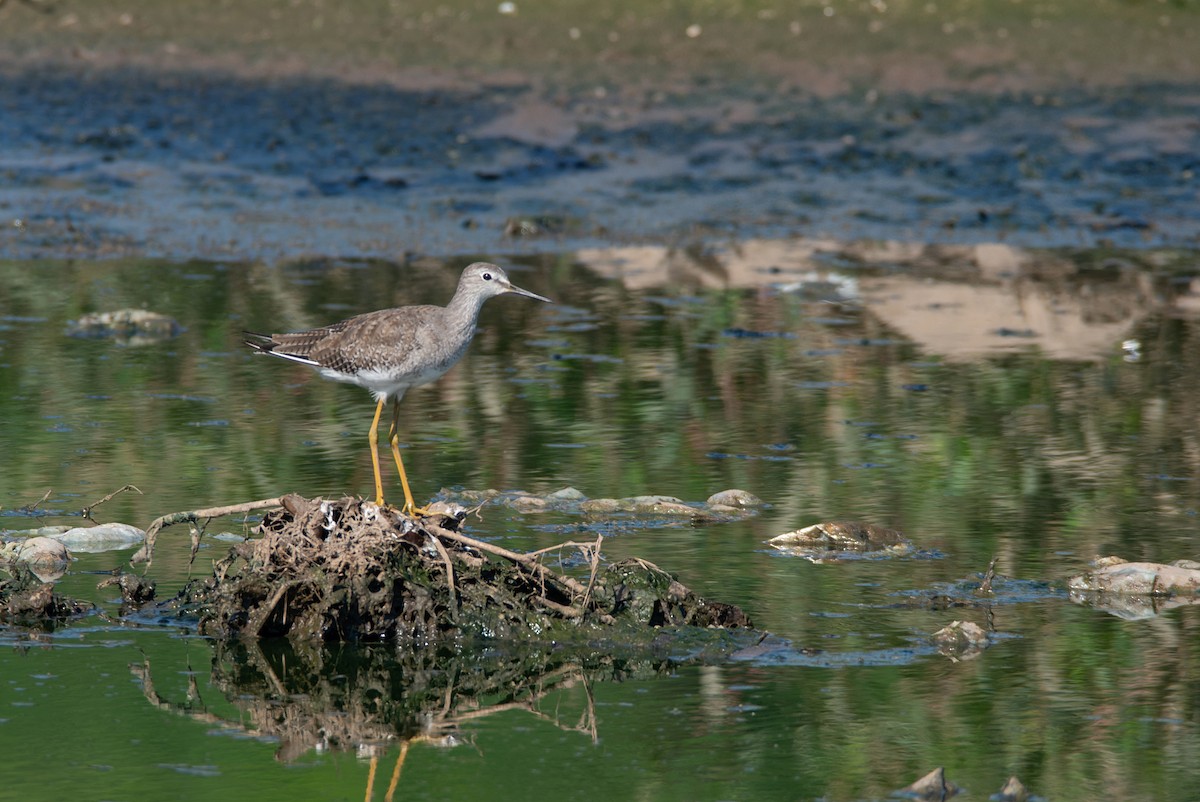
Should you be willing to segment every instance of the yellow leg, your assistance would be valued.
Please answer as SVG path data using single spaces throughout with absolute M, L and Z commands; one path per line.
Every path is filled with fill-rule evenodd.
M 398 399 L 393 402 L 393 410 L 389 438 L 392 453 L 397 466 L 405 498 L 405 504 L 402 511 L 407 516 L 419 515 L 427 515 L 428 511 L 422 508 L 418 508 L 411 493 L 405 470 L 398 445 L 399 401 Z
M 382 506 L 384 501 L 377 445 L 378 439 L 377 430 L 382 410 L 385 402 L 385 398 L 380 398 L 378 402 L 372 425 L 369 434 L 369 443 L 370 443 L 376 493 L 376 504 Z
M 400 752 L 388 787 L 385 796 L 385 802 L 393 802 L 394 794 L 397 787 L 401 772 L 409 747 L 409 741 L 403 741 L 400 747 Z
M 365 802 L 371 802 L 373 794 L 373 788 L 377 766 L 378 759 L 376 755 L 371 755 L 370 764 L 367 784 L 365 798 Z

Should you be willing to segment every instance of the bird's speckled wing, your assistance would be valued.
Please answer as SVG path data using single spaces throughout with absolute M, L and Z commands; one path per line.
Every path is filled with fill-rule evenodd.
M 425 361 L 440 362 L 438 351 L 445 338 L 454 339 L 449 332 L 440 330 L 440 316 L 446 313 L 441 306 L 411 306 L 398 309 L 386 309 L 361 315 L 327 326 L 301 332 L 271 335 L 271 354 L 302 360 L 325 369 L 344 374 L 353 374 L 383 370 L 404 371 L 412 364 L 411 360 L 418 355 Z

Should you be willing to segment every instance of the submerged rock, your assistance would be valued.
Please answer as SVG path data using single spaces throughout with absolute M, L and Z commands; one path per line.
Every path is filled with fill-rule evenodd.
M 990 645 L 990 637 L 986 630 L 972 622 L 957 620 L 931 635 L 933 641 L 940 653 L 954 660 L 968 659 L 976 656 Z
M 525 513 L 542 512 L 550 509 L 550 503 L 545 499 L 540 497 L 529 495 L 520 495 L 509 500 L 508 505 L 519 512 Z
M 120 523 L 106 523 L 88 527 L 76 527 L 51 536 L 69 547 L 74 551 L 91 553 L 122 549 L 141 543 L 145 540 L 145 531 L 131 525 Z
M 642 495 L 617 499 L 592 499 L 581 503 L 580 510 L 588 514 L 605 514 L 618 512 L 635 514 L 698 517 L 706 515 L 702 507 L 688 505 L 678 498 L 664 495 Z
M 65 565 L 71 559 L 69 549 L 58 538 L 43 536 L 36 536 L 5 543 L 0 549 L 0 555 L 12 560 L 30 565 L 38 565 L 51 566 L 60 564 Z
M 442 499 L 452 499 L 468 504 L 496 503 L 525 514 L 553 511 L 570 514 L 580 514 L 593 518 L 620 517 L 624 519 L 635 517 L 652 523 L 656 520 L 667 521 L 667 525 L 720 523 L 737 520 L 757 513 L 763 502 L 755 496 L 745 491 L 732 489 L 713 494 L 704 503 L 690 503 L 670 495 L 650 494 L 618 498 L 588 498 L 576 488 L 568 487 L 542 495 L 519 491 L 451 491 L 444 488 L 439 495 Z
M 760 507 L 765 503 L 756 496 L 743 490 L 735 489 L 729 489 L 713 494 L 707 499 L 706 504 L 710 506 L 732 507 L 742 509 Z
M 559 490 L 546 494 L 545 498 L 549 503 L 564 502 L 575 502 L 587 499 L 584 493 L 573 487 L 566 487 Z
M 604 498 L 602 499 L 589 499 L 582 502 L 579 506 L 580 511 L 586 514 L 597 515 L 602 515 L 609 514 L 621 511 L 622 507 L 620 500 L 611 498 Z
M 1105 557 L 1096 561 L 1092 570 L 1071 578 L 1067 582 L 1070 597 L 1073 602 L 1096 608 L 1126 620 L 1141 620 L 1153 618 L 1170 609 L 1200 604 L 1200 564 L 1189 560 L 1181 560 L 1168 564 L 1141 562 L 1127 562 L 1117 557 Z
M 1192 561 L 1183 560 L 1168 564 L 1144 562 L 1125 562 L 1117 558 L 1110 557 L 1097 561 L 1097 565 L 1092 571 L 1070 578 L 1067 585 L 1070 590 L 1105 594 L 1163 596 L 1196 594 L 1200 587 L 1200 568 Z
M 93 339 L 103 339 L 110 338 L 127 345 L 140 345 L 171 338 L 182 332 L 183 328 L 178 322 L 168 316 L 142 309 L 125 309 L 108 312 L 86 314 L 69 324 L 67 332 L 68 336 Z
M 141 543 L 145 540 L 145 531 L 124 523 L 105 523 L 84 527 L 46 526 L 31 530 L 25 530 L 9 533 L 25 540 L 13 541 L 13 544 L 25 543 L 24 549 L 37 548 L 49 554 L 55 552 L 54 547 L 42 542 L 48 540 L 56 541 L 73 552 L 94 553 L 123 549 Z M 10 549 L 11 545 L 0 548 Z
M 911 542 L 896 530 L 868 523 L 841 521 L 831 521 L 813 525 L 779 535 L 766 542 L 773 547 L 811 558 L 835 558 L 838 553 L 877 553 L 891 556 L 909 554 L 913 551 Z
M 36 536 L 20 540 L 11 541 L 0 546 L 0 559 L 12 561 L 25 567 L 35 575 L 41 582 L 54 582 L 61 578 L 66 572 L 71 556 L 66 546 L 55 538 L 44 536 Z
M 998 792 L 990 797 L 991 802 L 1028 802 L 1031 797 L 1028 791 L 1021 781 L 1015 775 L 1009 777 L 1002 789 Z
M 946 779 L 943 766 L 938 768 L 906 787 L 893 792 L 893 796 L 919 800 L 923 802 L 942 802 L 949 799 L 959 793 L 960 789 L 953 783 Z

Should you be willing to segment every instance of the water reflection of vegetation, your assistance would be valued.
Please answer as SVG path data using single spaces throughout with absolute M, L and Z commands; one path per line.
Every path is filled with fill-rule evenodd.
M 963 364 L 930 363 L 866 313 L 844 309 L 831 324 L 828 308 L 788 293 L 667 290 L 666 297 L 643 297 L 549 259 L 520 279 L 587 315 L 506 307 L 484 311 L 482 332 L 462 366 L 436 386 L 406 399 L 414 477 L 423 495 L 444 484 L 546 490 L 570 483 L 597 497 L 662 492 L 697 500 L 722 487 L 742 486 L 773 502 L 778 521 L 856 515 L 949 543 L 979 566 L 996 550 L 1006 550 L 1010 568 L 1057 549 L 1168 559 L 1190 534 L 1196 471 L 1197 328 L 1187 319 L 1159 317 L 1141 323 L 1141 362 L 1054 363 L 1028 353 Z M 136 264 L 3 266 L 6 322 L 0 397 L 9 461 L 2 490 L 10 508 L 55 486 L 61 510 L 131 480 L 148 494 L 115 500 L 108 514 L 143 522 L 168 509 L 272 495 L 289 489 L 312 493 L 362 490 L 369 467 L 361 457 L 369 411 L 359 392 L 315 381 L 307 370 L 262 364 L 237 345 L 242 327 L 297 328 L 395 302 L 443 302 L 452 292 L 453 271 L 371 264 L 299 264 L 286 267 Z M 145 305 L 177 317 L 187 330 L 175 340 L 137 349 L 63 337 L 64 321 L 85 311 Z M 777 332 L 787 337 L 731 337 L 730 330 Z M 1147 513 L 1154 513 L 1155 537 L 1144 532 Z
M 210 712 L 193 680 L 186 698 L 175 702 L 158 694 L 149 659 L 130 668 L 141 681 L 145 696 L 156 706 L 209 723 L 217 723 L 280 742 L 276 758 L 287 763 L 312 750 L 363 751 L 405 741 L 438 742 L 448 747 L 469 741 L 469 724 L 496 713 L 517 709 L 557 722 L 538 707 L 545 695 L 582 685 L 588 704 L 566 729 L 581 729 L 596 739 L 590 682 L 658 676 L 671 665 L 665 662 L 634 664 L 603 656 L 579 657 L 537 651 L 512 654 L 498 652 L 460 653 L 452 649 L 409 649 L 398 652 L 388 647 L 331 647 L 320 643 L 300 644 L 281 640 L 230 642 L 216 647 L 211 682 L 242 714 L 238 719 L 224 720 Z
M 962 664 L 936 660 L 918 665 L 816 671 L 740 665 L 688 666 L 549 654 L 396 652 L 386 649 L 235 645 L 215 651 L 209 683 L 224 699 L 207 699 L 193 678 L 182 692 L 171 664 L 134 664 L 148 699 L 164 710 L 185 714 L 210 727 L 235 728 L 277 742 L 276 759 L 293 762 L 314 749 L 353 749 L 362 757 L 380 757 L 380 771 L 391 771 L 398 743 L 466 747 L 407 761 L 403 796 L 434 796 L 464 770 L 486 772 L 496 782 L 466 785 L 462 798 L 525 798 L 530 782 L 548 791 L 586 778 L 598 788 L 623 781 L 663 799 L 774 798 L 784 792 L 835 799 L 883 797 L 936 765 L 945 764 L 949 778 L 975 792 L 997 788 L 1014 772 L 1045 798 L 1072 800 L 1107 798 L 1185 800 L 1200 777 L 1200 708 L 1190 689 L 1200 682 L 1194 617 L 1164 619 L 1155 627 L 1139 627 L 1069 608 L 1035 638 L 1008 642 L 987 657 Z M 571 770 L 514 782 L 542 759 L 556 763 L 570 755 Z M 579 731 L 579 741 L 562 739 L 562 731 Z M 154 676 L 168 678 L 165 689 L 154 686 Z M 517 710 L 534 718 L 518 722 Z

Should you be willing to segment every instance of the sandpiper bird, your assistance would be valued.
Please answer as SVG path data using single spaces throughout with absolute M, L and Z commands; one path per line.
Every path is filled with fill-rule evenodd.
M 375 311 L 303 332 L 265 335 L 246 332 L 245 344 L 259 352 L 315 367 L 323 377 L 364 387 L 372 392 L 378 402 L 369 434 L 377 504 L 384 505 L 376 433 L 382 411 L 389 396 L 394 401 L 389 441 L 405 495 L 404 514 L 426 514 L 414 502 L 398 446 L 399 402 L 408 389 L 436 381 L 461 359 L 473 337 L 482 304 L 489 298 L 511 292 L 548 303 L 550 299 L 514 286 L 500 266 L 479 261 L 463 269 L 455 294 L 447 306 L 417 305 Z

